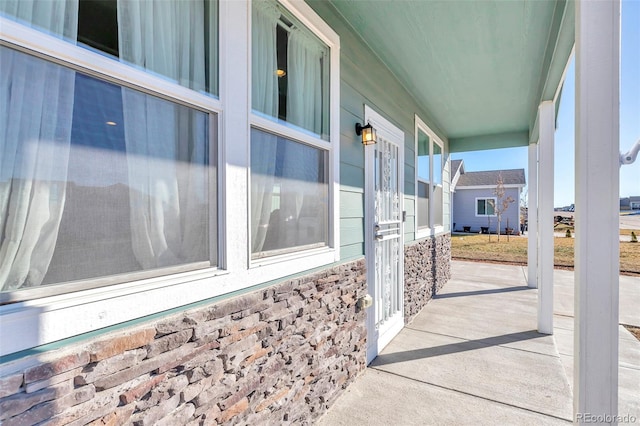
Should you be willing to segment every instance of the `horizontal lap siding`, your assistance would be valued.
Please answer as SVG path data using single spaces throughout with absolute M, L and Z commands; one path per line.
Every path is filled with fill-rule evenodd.
M 341 200 L 346 201 L 346 205 L 341 204 L 341 257 L 345 258 L 364 254 L 364 230 L 358 229 L 354 220 L 357 216 L 357 209 L 353 206 L 359 202 L 364 206 L 364 150 L 354 130 L 355 124 L 364 122 L 364 106 L 368 105 L 401 129 L 405 133 L 404 184 L 404 208 L 406 212 L 405 233 L 405 241 L 409 242 L 415 239 L 414 221 L 415 217 L 415 180 L 414 115 L 416 114 L 444 139 L 443 134 L 434 123 L 429 114 L 419 107 L 412 96 L 397 80 L 384 64 L 380 62 L 377 58 L 329 3 L 324 1 L 308 1 L 309 5 L 339 34 L 341 41 L 341 79 L 340 166 Z M 445 226 L 450 222 L 448 197 L 445 196 Z

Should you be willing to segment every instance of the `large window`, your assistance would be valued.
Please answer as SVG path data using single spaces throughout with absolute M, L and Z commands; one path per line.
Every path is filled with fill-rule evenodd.
M 7 330 L 0 343 L 0 356 L 201 301 L 339 261 L 339 57 L 340 37 L 304 2 L 285 0 L 232 1 L 219 8 L 217 0 L 0 0 L 0 325 Z M 218 38 L 219 22 L 225 34 Z
M 443 168 L 444 164 L 443 145 L 437 136 L 416 116 L 416 199 L 417 233 L 419 237 L 443 230 Z
M 330 48 L 281 4 L 274 1 L 263 0 L 252 2 L 252 94 L 253 128 L 251 134 L 251 251 L 253 260 L 308 249 L 329 246 L 330 200 L 328 178 L 330 145 L 329 140 L 329 92 Z
M 180 271 L 217 265 L 216 148 L 216 113 L 190 104 L 190 91 L 178 90 L 182 95 L 178 100 L 165 91 L 162 98 L 154 96 L 137 69 L 185 87 L 196 93 L 217 94 L 217 3 L 206 1 L 160 1 L 156 2 L 71 0 L 38 2 L 2 1 L 0 8 L 5 16 L 57 38 L 89 49 L 112 61 L 113 75 L 125 75 L 130 67 L 132 78 L 115 78 L 103 69 L 82 72 L 66 59 L 68 52 L 66 48 L 51 49 L 48 56 L 66 58 L 50 62 L 8 45 L 0 47 L 0 166 L 0 288 L 3 301 L 22 300 L 46 294 L 61 293 Z

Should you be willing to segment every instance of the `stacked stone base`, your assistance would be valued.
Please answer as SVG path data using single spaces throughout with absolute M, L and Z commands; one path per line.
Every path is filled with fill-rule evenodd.
M 434 237 L 426 238 L 405 246 L 405 262 L 404 266 L 405 283 L 404 306 L 405 324 L 410 323 L 413 319 L 447 282 L 450 278 L 451 244 L 450 234 L 445 234 Z
M 366 366 L 366 339 L 365 312 L 356 309 L 356 301 L 366 294 L 365 262 L 358 260 L 318 273 L 295 279 L 258 291 L 111 334 L 55 352 L 20 360 L 21 367 L 12 372 L 10 364 L 2 366 L 3 376 L 0 380 L 0 421 L 4 426 L 45 425 L 176 425 L 309 423 L 318 418 Z

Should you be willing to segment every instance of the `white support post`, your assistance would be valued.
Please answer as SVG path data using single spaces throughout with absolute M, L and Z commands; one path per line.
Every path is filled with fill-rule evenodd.
M 609 424 L 617 424 L 618 402 L 619 257 L 619 83 L 620 61 L 620 0 L 602 1 L 576 1 L 576 117 L 575 183 L 576 205 L 574 352 L 574 420 L 578 421 L 586 413 L 596 413 L 612 420 Z
M 533 288 L 538 288 L 538 237 L 537 233 L 538 227 L 538 216 L 537 216 L 538 202 L 538 143 L 529 144 L 528 159 L 528 170 L 527 219 L 528 223 L 527 227 L 528 249 L 528 287 Z
M 538 231 L 539 255 L 538 262 L 539 266 L 538 307 L 538 332 L 546 334 L 553 334 L 553 283 L 554 261 L 554 217 L 554 144 L 555 122 L 555 103 L 551 101 L 545 101 L 540 104 L 538 111 L 539 115 L 539 133 L 540 137 L 539 144 L 538 217 Z

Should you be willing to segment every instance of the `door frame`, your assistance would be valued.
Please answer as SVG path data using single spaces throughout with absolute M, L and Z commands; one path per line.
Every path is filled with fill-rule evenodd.
M 400 304 L 400 320 L 385 332 L 382 337 L 377 334 L 375 319 L 376 298 L 375 291 L 375 262 L 374 217 L 372 212 L 375 207 L 373 164 L 373 152 L 375 145 L 364 146 L 365 160 L 365 188 L 364 201 L 365 253 L 367 274 L 368 292 L 373 298 L 374 304 L 367 309 L 367 365 L 371 362 L 379 353 L 404 327 L 404 222 L 403 218 L 404 204 L 404 132 L 370 107 L 365 104 L 364 109 L 365 123 L 369 123 L 375 128 L 377 135 L 398 146 L 398 180 L 400 220 L 399 255 L 399 287 L 401 291 Z M 376 339 L 376 345 L 372 344 L 372 339 Z

